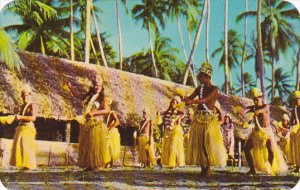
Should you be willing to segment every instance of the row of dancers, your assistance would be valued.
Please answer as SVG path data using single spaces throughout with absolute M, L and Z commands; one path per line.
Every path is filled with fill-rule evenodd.
M 213 73 L 212 66 L 208 63 L 203 63 L 198 74 L 198 79 L 201 85 L 197 87 L 191 95 L 186 97 L 175 96 L 170 102 L 169 108 L 165 111 L 159 112 L 156 114 L 163 116 L 163 123 L 164 129 L 161 152 L 161 164 L 165 167 L 173 167 L 189 165 L 196 165 L 201 167 L 201 176 L 211 176 L 211 166 L 225 166 L 228 156 L 229 150 L 225 148 L 223 135 L 222 134 L 217 110 L 215 106 L 219 93 L 217 87 L 212 84 L 211 79 Z M 101 80 L 96 77 L 93 81 L 87 93 L 80 94 L 69 81 L 68 85 L 72 94 L 83 102 L 84 107 L 82 115 L 76 119 L 80 122 L 79 144 L 78 153 L 78 165 L 86 170 L 92 170 L 96 171 L 103 168 L 112 166 L 115 161 L 119 159 L 120 153 L 120 135 L 116 127 L 119 125 L 119 119 L 117 115 L 110 107 L 112 100 L 106 96 Z M 287 172 L 288 167 L 283 154 L 276 142 L 274 133 L 270 126 L 269 105 L 264 103 L 262 98 L 262 94 L 259 90 L 253 89 L 254 105 L 248 107 L 241 112 L 242 115 L 252 112 L 253 114 L 254 127 L 245 144 L 244 149 L 246 159 L 250 169 L 248 174 L 256 174 L 256 172 L 261 172 L 273 175 Z M 0 122 L 6 124 L 18 121 L 18 125 L 15 131 L 13 145 L 10 162 L 11 165 L 27 170 L 36 169 L 35 141 L 36 131 L 33 123 L 36 119 L 35 106 L 31 97 L 31 89 L 25 88 L 22 92 L 23 105 L 19 114 L 0 117 Z M 138 133 L 138 143 L 137 148 L 139 161 L 145 166 L 154 166 L 156 162 L 153 134 L 153 122 L 149 116 L 149 112 L 146 108 L 143 112 L 143 120 L 141 121 Z M 296 165 L 299 171 L 300 162 L 300 125 L 299 121 L 300 109 L 300 92 L 295 92 L 296 105 L 291 118 L 291 127 L 289 146 L 289 158 L 291 163 Z M 189 131 L 189 135 L 186 143 L 184 143 L 184 135 L 181 122 L 184 117 L 184 112 L 177 107 L 180 102 L 184 102 L 186 106 L 196 105 Z

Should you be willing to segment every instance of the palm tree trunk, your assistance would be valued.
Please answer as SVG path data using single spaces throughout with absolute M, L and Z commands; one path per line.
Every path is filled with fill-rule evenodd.
M 100 65 L 99 59 L 98 59 L 95 47 L 93 42 L 92 39 L 90 41 L 93 52 L 95 56 L 97 65 Z
M 228 0 L 225 0 L 225 13 L 224 20 L 225 18 L 224 27 L 224 47 L 225 63 L 225 93 L 228 94 L 229 92 L 229 87 L 228 76 L 229 72 L 228 65 L 228 28 L 227 30 L 228 26 Z
M 148 21 L 147 32 L 148 30 L 148 35 L 150 46 L 151 53 L 153 66 L 154 66 L 155 76 L 155 78 L 158 78 L 158 71 L 157 69 L 154 55 L 152 42 L 151 35 L 151 31 L 150 24 Z
M 300 90 L 300 44 L 299 47 L 297 58 L 297 78 L 296 82 L 297 82 L 296 86 L 296 90 Z
M 242 93 L 242 97 L 245 97 L 245 89 L 244 72 L 244 66 L 246 54 L 246 50 L 247 36 L 247 17 L 245 17 L 244 26 L 244 40 L 242 56 L 241 67 L 241 81 Z M 245 12 L 248 12 L 248 0 L 245 0 Z
M 5 63 L 10 70 L 14 71 L 15 68 L 19 72 L 22 66 L 23 68 L 23 64 L 16 50 L 16 48 L 9 36 L 1 26 L 0 28 L 0 39 L 1 43 L 0 48 L 0 62 Z
M 89 63 L 90 55 L 90 40 L 91 36 L 90 25 L 91 19 L 90 21 L 91 17 L 90 19 L 91 14 L 91 10 L 92 0 L 87 0 L 86 3 L 86 21 L 85 38 L 85 63 Z
M 271 45 L 271 53 L 272 57 L 271 58 L 272 74 L 272 84 L 271 82 L 272 87 L 271 92 L 272 90 L 271 95 L 272 93 L 271 100 L 273 101 L 275 94 L 275 88 L 274 84 L 275 80 L 274 76 L 275 72 L 274 74 L 275 70 L 275 50 L 274 52 L 275 48 L 275 39 L 273 35 L 272 30 L 270 31 Z
M 105 67 L 108 67 L 107 61 L 106 60 L 104 51 L 102 43 L 100 34 L 97 23 L 96 18 L 96 16 L 94 10 L 92 10 L 93 19 L 96 32 L 97 38 L 99 43 L 100 53 L 101 51 L 101 56 L 103 63 Z
M 198 83 L 195 71 L 194 57 L 192 57 L 191 60 L 192 63 L 191 64 L 192 69 L 193 73 L 193 74 L 195 78 L 194 80 L 195 80 L 198 86 Z M 191 36 L 190 32 L 188 30 L 188 38 L 189 42 L 190 50 L 192 49 Z
M 210 13 L 210 0 L 207 0 L 207 9 L 206 24 L 206 62 L 210 63 L 209 62 L 209 29 Z
M 75 59 L 74 44 L 74 34 L 73 19 L 73 0 L 70 0 L 70 52 L 71 60 L 74 61 Z
M 206 12 L 207 4 L 207 0 L 205 0 L 204 5 L 204 7 L 201 15 L 201 19 L 199 21 L 196 33 L 196 36 L 195 36 L 193 44 L 188 61 L 186 65 L 185 72 L 183 80 L 183 84 L 185 85 L 187 81 L 188 75 L 188 70 L 191 64 L 191 60 L 194 54 L 195 49 L 199 40 L 202 27 L 203 23 L 203 17 L 205 16 Z
M 121 71 L 123 67 L 122 62 L 122 37 L 121 28 L 119 14 L 118 4 L 118 0 L 116 0 L 116 11 L 117 19 L 118 29 L 119 45 L 119 59 L 120 65 L 120 69 Z
M 257 19 L 256 23 L 257 27 L 257 38 L 258 50 L 257 57 L 259 70 L 260 84 L 261 90 L 263 94 L 263 98 L 265 102 L 265 94 L 266 96 L 265 89 L 265 80 L 264 61 L 263 54 L 262 43 L 261 26 L 260 22 L 261 8 L 261 4 L 262 0 L 257 0 Z
M 40 36 L 41 50 L 42 55 L 46 55 L 46 53 L 44 43 L 42 36 Z
M 229 70 L 229 78 L 230 76 L 229 82 L 230 80 L 229 93 L 232 94 L 233 94 L 233 83 L 232 76 L 232 72 L 233 71 Z
M 177 19 L 177 23 L 180 39 L 182 49 L 185 59 L 186 63 L 188 60 L 186 52 L 184 45 L 184 43 L 181 30 L 180 22 L 177 16 L 176 21 Z M 189 67 L 189 71 L 192 77 L 195 88 L 197 85 L 197 80 L 191 67 Z
M 275 75 L 274 77 L 275 72 L 274 74 L 275 70 L 275 61 L 273 53 L 272 54 L 271 61 L 272 79 L 271 83 L 272 87 L 271 92 L 272 90 L 271 95 L 271 100 L 273 101 L 275 94 L 275 90 L 274 86 L 275 78 L 274 79 Z

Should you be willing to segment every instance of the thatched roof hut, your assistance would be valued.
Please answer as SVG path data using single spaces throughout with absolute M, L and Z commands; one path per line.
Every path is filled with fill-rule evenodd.
M 176 88 L 178 87 L 185 90 L 188 95 L 194 90 L 189 87 L 158 79 L 126 72 L 111 68 L 106 68 L 101 66 L 68 61 L 69 60 L 52 57 L 43 56 L 39 54 L 26 52 L 19 52 L 20 56 L 24 66 L 20 73 L 10 72 L 2 63 L 0 73 L 0 112 L 5 113 L 16 113 L 21 102 L 20 93 L 25 82 L 32 87 L 34 100 L 38 108 L 36 113 L 39 117 L 56 119 L 61 120 L 73 120 L 76 116 L 81 114 L 82 106 L 81 101 L 72 96 L 69 89 L 66 84 L 69 80 L 83 92 L 87 91 L 91 77 L 97 75 L 103 78 L 106 93 L 114 100 L 113 109 L 117 111 L 121 119 L 122 123 L 126 123 L 131 115 L 136 114 L 141 114 L 142 110 L 147 107 L 151 110 L 153 115 L 158 110 L 163 110 L 167 108 L 170 100 L 176 93 Z M 223 112 L 230 112 L 236 118 L 235 107 L 244 107 L 253 103 L 248 99 L 221 94 L 219 99 Z M 284 110 L 272 108 L 272 115 L 281 115 Z

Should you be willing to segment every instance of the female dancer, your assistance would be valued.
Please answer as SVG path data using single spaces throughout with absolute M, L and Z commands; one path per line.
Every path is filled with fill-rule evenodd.
M 180 167 L 185 165 L 184 147 L 183 142 L 184 141 L 183 134 L 183 130 L 180 124 L 181 120 L 184 116 L 183 112 L 176 109 L 177 104 L 181 101 L 179 96 L 175 96 L 171 101 L 168 110 L 165 111 L 160 113 L 160 114 L 164 116 L 163 124 L 164 126 L 164 135 L 162 147 L 161 164 L 166 167 L 174 168 L 174 167 L 178 166 Z
M 96 171 L 100 168 L 104 167 L 110 162 L 110 158 L 108 149 L 106 127 L 105 123 L 103 123 L 103 116 L 109 114 L 110 109 L 107 103 L 107 99 L 105 96 L 104 89 L 99 79 L 94 79 L 90 87 L 89 91 L 85 94 L 80 94 L 75 90 L 69 81 L 68 85 L 72 93 L 75 97 L 84 101 L 85 108 L 83 112 L 84 121 L 80 124 L 79 142 L 78 159 L 78 163 L 80 167 L 85 168 L 85 170 L 92 170 Z
M 36 159 L 36 149 L 35 144 L 36 130 L 33 122 L 36 120 L 35 111 L 31 97 L 31 91 L 29 87 L 26 87 L 22 92 L 23 105 L 21 107 L 21 113 L 15 116 L 15 120 L 19 122 L 17 127 L 15 130 L 14 138 L 10 161 L 10 165 L 18 167 L 24 170 L 32 170 L 37 168 Z
M 225 114 L 223 123 L 224 122 L 221 126 L 221 130 L 223 135 L 224 144 L 229 158 L 234 158 L 234 125 L 231 118 L 229 114 Z

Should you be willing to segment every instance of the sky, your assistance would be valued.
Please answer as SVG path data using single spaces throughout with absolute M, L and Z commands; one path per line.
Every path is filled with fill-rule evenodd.
M 137 0 L 127 0 L 127 7 L 129 11 L 127 14 L 122 2 L 119 3 L 119 7 L 122 31 L 123 45 L 123 57 L 129 56 L 138 51 L 149 48 L 149 44 L 147 31 L 142 28 L 142 23 L 132 19 L 131 10 L 136 3 L 141 2 Z M 115 4 L 115 0 L 101 0 L 95 4 L 100 8 L 98 26 L 101 32 L 105 32 L 111 36 L 107 39 L 117 53 L 117 60 L 118 58 L 118 36 L 116 15 Z M 224 39 L 224 0 L 210 0 L 211 4 L 211 9 L 209 33 L 209 51 L 210 55 L 216 48 L 220 47 L 220 40 Z M 243 40 L 244 25 L 244 21 L 236 22 L 236 16 L 245 10 L 245 0 L 228 0 L 228 30 L 232 29 L 236 30 Z M 168 21 L 164 30 L 160 30 L 162 36 L 171 38 L 173 47 L 178 48 L 180 57 L 184 61 L 184 57 L 181 48 L 180 40 L 176 23 Z M 205 25 L 203 25 L 199 42 L 194 57 L 196 68 L 199 68 L 205 60 Z M 221 87 L 224 82 L 224 68 L 219 66 L 220 55 L 218 55 L 213 58 L 210 56 L 210 61 L 214 69 L 213 82 L 220 87 Z M 290 48 L 285 55 L 280 55 L 280 59 L 276 64 L 276 68 L 283 67 L 285 72 L 291 73 L 292 63 L 292 59 L 296 59 L 297 53 Z M 6 14 L 2 11 L 0 14 L 0 26 L 4 26 L 19 22 L 18 17 L 14 15 Z M 248 36 L 247 41 L 250 42 L 252 33 L 256 34 L 256 18 L 248 18 Z M 181 28 L 183 32 L 185 47 L 189 56 L 189 46 L 185 20 L 186 19 L 180 18 L 181 24 Z M 254 60 L 250 60 L 245 63 L 245 71 L 250 73 L 255 79 L 254 64 Z M 248 10 L 256 10 L 257 0 L 248 0 Z M 239 75 L 240 67 L 238 66 L 232 70 L 232 76 L 235 84 L 237 81 L 237 75 Z M 271 66 L 266 66 L 266 76 L 271 77 Z M 299 32 L 300 23 L 298 22 L 294 22 L 295 29 Z M 296 78 L 296 74 L 295 71 L 291 77 L 294 81 Z M 193 39 L 195 34 L 193 34 L 191 39 Z

